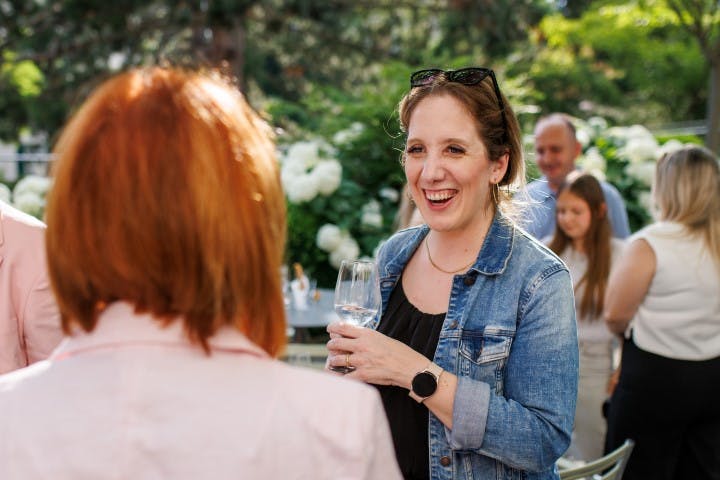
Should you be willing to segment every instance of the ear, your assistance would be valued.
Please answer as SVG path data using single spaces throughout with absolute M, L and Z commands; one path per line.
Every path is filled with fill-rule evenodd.
M 491 177 L 492 183 L 496 184 L 500 183 L 506 174 L 509 162 L 509 153 L 506 153 L 501 156 L 495 161 L 491 163 Z
M 582 145 L 579 141 L 575 140 L 574 152 L 574 156 L 575 158 L 579 157 L 582 153 Z

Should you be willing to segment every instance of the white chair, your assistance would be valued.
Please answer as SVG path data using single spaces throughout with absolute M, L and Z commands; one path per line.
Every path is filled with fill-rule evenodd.
M 625 441 L 626 442 L 615 450 L 600 458 L 589 462 L 583 465 L 558 471 L 561 480 L 574 480 L 578 479 L 599 480 L 621 480 L 627 462 L 635 444 L 633 440 L 629 439 Z

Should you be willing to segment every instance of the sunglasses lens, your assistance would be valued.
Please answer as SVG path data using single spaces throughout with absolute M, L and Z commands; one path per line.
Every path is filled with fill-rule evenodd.
M 426 86 L 431 84 L 437 77 L 445 73 L 441 70 L 423 70 L 412 73 L 410 81 L 412 87 Z
M 474 85 L 479 83 L 488 76 L 489 70 L 485 69 L 471 68 L 463 69 L 453 72 L 451 80 L 455 82 L 461 83 L 467 85 Z

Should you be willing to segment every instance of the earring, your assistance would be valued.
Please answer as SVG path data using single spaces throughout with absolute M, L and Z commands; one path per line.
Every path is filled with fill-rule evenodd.
M 408 200 L 410 205 L 415 205 L 415 203 L 411 193 L 409 189 L 406 189 L 406 196 Z
M 491 189 L 491 193 L 493 198 L 494 204 L 496 207 L 500 203 L 498 199 L 499 195 L 499 187 L 497 183 L 493 183 Z

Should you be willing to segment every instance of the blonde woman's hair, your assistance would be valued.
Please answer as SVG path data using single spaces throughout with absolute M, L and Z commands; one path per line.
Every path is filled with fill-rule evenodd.
M 658 161 L 653 189 L 653 197 L 657 207 L 659 219 L 681 223 L 692 233 L 702 236 L 708 249 L 715 260 L 716 266 L 720 271 L 720 167 L 717 156 L 707 149 L 699 146 L 689 146 L 665 154 Z

